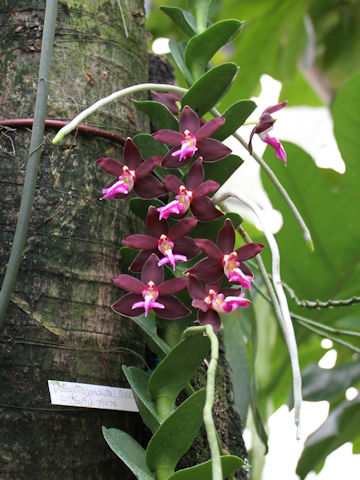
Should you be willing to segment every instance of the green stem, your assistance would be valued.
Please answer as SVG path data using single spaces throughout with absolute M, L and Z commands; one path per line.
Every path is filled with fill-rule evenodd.
M 156 406 L 157 412 L 161 420 L 162 421 L 163 421 L 171 415 L 174 411 L 174 400 L 169 398 L 165 396 L 158 396 L 156 399 Z
M 99 100 L 76 116 L 73 120 L 60 130 L 53 139 L 52 143 L 55 144 L 62 140 L 65 136 L 75 129 L 83 120 L 100 108 L 124 96 L 143 91 L 153 90 L 162 91 L 171 91 L 177 93 L 183 94 L 187 92 L 187 89 L 186 89 L 172 85 L 165 84 L 146 83 L 142 84 L 134 85 L 115 92 L 106 97 Z
M 215 383 L 216 371 L 219 353 L 219 344 L 218 339 L 211 325 L 205 325 L 207 326 L 194 327 L 190 327 L 184 331 L 183 335 L 184 337 L 200 331 L 205 331 L 210 340 L 211 344 L 211 356 L 207 374 L 206 399 L 203 411 L 203 417 L 210 449 L 212 462 L 212 480 L 222 480 L 223 478 L 220 452 L 217 433 L 212 415 L 212 409 L 214 404 L 215 394 Z
M 57 9 L 57 0 L 48 0 L 46 4 L 44 26 L 44 31 L 43 35 L 39 69 L 39 75 L 34 114 L 34 120 L 31 137 L 29 153 L 24 182 L 23 191 L 17 224 L 12 247 L 8 264 L 0 295 L 0 327 L 5 317 L 6 312 L 11 295 L 15 285 L 18 272 L 28 231 L 41 155 L 42 150 L 41 146 L 44 135 L 45 121 L 47 109 L 48 85 L 55 32 Z
M 195 12 L 196 26 L 199 33 L 203 32 L 207 28 L 208 14 L 210 0 L 195 0 Z
M 311 251 L 314 251 L 314 245 L 312 240 L 310 231 L 297 208 L 291 199 L 287 192 L 278 179 L 275 174 L 262 158 L 253 151 L 252 156 L 266 173 L 273 184 L 285 201 L 300 227 L 303 233 L 304 240 Z M 241 145 L 248 151 L 249 151 L 247 142 L 236 132 L 232 134 L 234 138 L 238 140 Z M 210 112 L 216 117 L 221 117 L 221 113 L 214 108 Z

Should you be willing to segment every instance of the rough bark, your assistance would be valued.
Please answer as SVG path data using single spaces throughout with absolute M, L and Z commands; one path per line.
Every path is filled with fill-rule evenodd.
M 121 147 L 103 140 L 77 135 L 58 147 L 49 144 L 54 132 L 47 130 L 30 229 L 16 287 L 1 334 L 0 407 L 0 479 L 44 478 L 59 479 L 99 479 L 132 478 L 127 470 L 106 445 L 101 434 L 101 425 L 118 427 L 130 432 L 137 431 L 137 414 L 50 406 L 47 379 L 121 386 L 127 386 L 121 371 L 121 364 L 142 366 L 143 344 L 131 322 L 115 316 L 109 307 L 120 293 L 112 285 L 112 278 L 122 270 L 119 253 L 121 239 L 136 229 L 137 221 L 129 212 L 127 202 L 100 202 L 99 197 L 109 178 L 98 169 L 95 160 L 101 155 L 121 157 Z M 146 36 L 143 27 L 144 14 L 141 0 L 122 2 L 128 34 L 127 39 L 117 2 L 101 0 L 63 0 L 59 6 L 49 101 L 49 118 L 67 119 L 98 99 L 120 88 L 147 80 Z M 5 118 L 32 117 L 36 90 L 45 0 L 10 0 L 0 5 L 1 42 L 0 71 L 1 84 L 0 117 Z M 30 137 L 28 129 L 1 130 L 0 246 L 1 274 L 5 271 L 16 222 Z M 91 117 L 89 124 L 101 126 L 126 137 L 145 129 L 146 124 L 127 98 Z

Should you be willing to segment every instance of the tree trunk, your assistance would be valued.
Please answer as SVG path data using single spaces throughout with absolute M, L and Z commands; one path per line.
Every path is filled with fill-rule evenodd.
M 101 156 L 121 157 L 121 148 L 116 144 L 94 137 L 77 134 L 58 147 L 50 144 L 54 132 L 47 129 L 30 229 L 16 286 L 1 333 L 0 408 L 0 479 L 16 480 L 29 477 L 43 479 L 107 479 L 132 478 L 126 467 L 115 456 L 102 439 L 101 426 L 118 427 L 133 433 L 137 428 L 137 415 L 112 411 L 50 406 L 47 379 L 127 387 L 121 368 L 121 364 L 143 366 L 144 345 L 131 321 L 117 317 L 109 307 L 120 293 L 112 284 L 112 278 L 123 270 L 118 252 L 122 238 L 136 230 L 137 220 L 129 213 L 128 202 L 99 200 L 101 190 L 110 179 L 100 171 L 95 160 Z M 66 120 L 100 98 L 123 87 L 147 81 L 147 57 L 142 2 L 137 0 L 121 1 L 128 34 L 127 39 L 118 3 L 104 0 L 63 0 L 59 5 L 49 100 L 48 117 Z M 33 117 L 45 4 L 43 0 L 3 0 L 0 7 L 1 27 L 0 69 L 1 87 L 0 116 L 4 119 Z M 20 128 L 13 131 L 1 129 L 0 245 L 1 275 L 5 272 L 16 223 L 30 138 L 29 129 Z M 135 111 L 128 97 L 90 117 L 89 122 L 126 137 L 146 129 L 145 119 Z

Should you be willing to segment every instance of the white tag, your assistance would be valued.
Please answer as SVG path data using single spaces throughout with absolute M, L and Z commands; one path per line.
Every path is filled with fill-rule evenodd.
M 69 406 L 116 410 L 137 412 L 138 410 L 133 394 L 131 389 L 97 385 L 79 383 L 48 380 L 49 392 L 50 392 L 51 404 Z

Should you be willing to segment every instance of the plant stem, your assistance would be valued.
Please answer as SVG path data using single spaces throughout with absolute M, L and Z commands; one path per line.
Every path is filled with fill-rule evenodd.
M 273 184 L 283 198 L 285 202 L 294 216 L 302 231 L 304 239 L 307 245 L 311 251 L 314 251 L 314 245 L 312 240 L 310 231 L 297 208 L 291 199 L 287 192 L 278 179 L 275 174 L 262 158 L 253 151 L 252 156 L 266 173 Z M 237 139 L 244 148 L 249 151 L 247 142 L 236 132 L 231 135 L 236 139 Z M 212 114 L 217 117 L 221 117 L 221 113 L 217 110 L 214 107 L 211 111 Z
M 199 33 L 203 32 L 207 27 L 208 13 L 210 0 L 195 0 L 195 12 L 196 26 Z
M 186 89 L 172 85 L 149 83 L 144 83 L 142 84 L 134 85 L 115 92 L 106 97 L 99 100 L 83 111 L 57 133 L 52 142 L 54 144 L 56 144 L 72 131 L 86 118 L 100 108 L 124 96 L 147 90 L 168 91 L 183 94 L 187 92 L 187 89 Z
M 211 342 L 211 356 L 207 374 L 206 399 L 203 412 L 203 417 L 210 449 L 212 462 L 212 480 L 222 480 L 223 478 L 220 452 L 217 433 L 212 416 L 212 409 L 214 404 L 215 394 L 215 383 L 216 371 L 219 353 L 219 344 L 218 339 L 211 325 L 205 325 L 207 326 L 194 327 L 190 327 L 184 331 L 183 336 L 185 337 L 188 335 L 201 331 L 205 331 Z
M 15 285 L 18 272 L 28 231 L 41 155 L 42 150 L 41 145 L 44 135 L 45 121 L 47 109 L 48 84 L 55 31 L 57 11 L 57 0 L 47 0 L 45 11 L 44 29 L 39 69 L 39 75 L 36 98 L 34 113 L 34 121 L 32 130 L 29 154 L 26 170 L 20 208 L 13 243 L 7 268 L 0 295 L 0 326 L 5 317 L 10 297 Z

